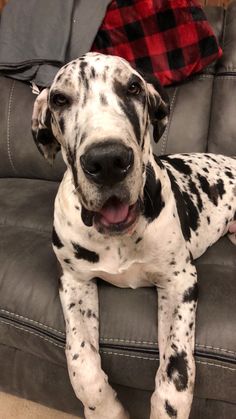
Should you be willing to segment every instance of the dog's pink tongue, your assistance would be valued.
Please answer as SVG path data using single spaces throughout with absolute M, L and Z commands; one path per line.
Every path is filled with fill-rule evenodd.
M 111 224 L 115 224 L 120 223 L 125 221 L 128 215 L 129 210 L 129 206 L 128 205 L 115 200 L 111 200 L 106 203 L 101 210 L 100 213 L 103 217 L 105 221 Z

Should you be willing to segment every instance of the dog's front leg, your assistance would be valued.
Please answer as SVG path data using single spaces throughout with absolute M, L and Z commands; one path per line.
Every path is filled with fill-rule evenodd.
M 101 361 L 99 353 L 99 333 L 97 285 L 95 280 L 86 281 L 79 279 L 67 272 L 64 272 L 61 278 L 61 282 L 60 297 L 63 309 L 66 326 L 66 355 L 70 379 L 76 395 L 82 402 L 84 406 L 84 412 L 86 419 L 126 419 L 129 417 L 118 400 L 115 392 L 108 383 L 108 379 L 101 367 Z
M 193 395 L 194 382 L 195 378 L 195 364 L 193 355 L 194 349 L 195 325 L 195 314 L 197 302 L 197 276 L 195 266 L 191 263 L 189 255 L 184 260 L 183 264 L 180 263 L 176 264 L 175 269 L 171 274 L 167 287 L 164 289 L 158 289 L 158 335 L 160 359 L 160 365 L 156 376 L 155 387 L 151 402 L 151 419 L 168 419 L 172 418 L 185 419 L 189 417 Z M 190 260 L 187 264 L 185 260 Z

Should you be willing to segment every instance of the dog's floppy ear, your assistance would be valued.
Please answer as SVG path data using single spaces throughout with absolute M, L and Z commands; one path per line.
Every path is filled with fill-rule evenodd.
M 165 129 L 168 122 L 169 110 L 169 99 L 167 93 L 158 80 L 158 79 L 151 75 L 141 73 L 142 77 L 143 77 L 147 84 L 148 94 L 148 104 L 150 120 L 153 126 L 153 138 L 155 142 L 158 142 L 162 135 Z
M 47 88 L 40 93 L 35 101 L 33 109 L 32 119 L 32 123 L 31 127 L 34 140 L 40 152 L 52 166 L 53 163 L 57 152 L 61 149 L 60 145 L 53 134 L 51 126 L 51 113 L 48 107 L 48 97 L 49 89 Z

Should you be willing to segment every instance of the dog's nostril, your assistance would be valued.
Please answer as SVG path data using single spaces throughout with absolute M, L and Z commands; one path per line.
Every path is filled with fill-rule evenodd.
M 92 174 L 90 175 L 95 175 L 99 173 L 102 169 L 101 165 L 98 162 L 93 159 L 89 159 L 84 155 L 83 154 L 80 158 L 81 165 L 83 170 L 87 173 Z
M 126 153 L 121 156 L 117 157 L 114 158 L 114 162 L 113 163 L 115 168 L 120 169 L 123 171 L 128 171 L 131 166 L 133 163 L 133 152 L 131 148 L 126 152 Z
M 91 164 L 87 167 L 87 171 L 90 173 L 95 175 L 99 173 L 102 169 L 101 165 L 100 164 L 95 162 L 96 163 Z
M 127 164 L 123 161 L 121 160 L 123 159 L 117 158 L 114 160 L 114 166 L 119 169 L 124 170 L 127 166 Z

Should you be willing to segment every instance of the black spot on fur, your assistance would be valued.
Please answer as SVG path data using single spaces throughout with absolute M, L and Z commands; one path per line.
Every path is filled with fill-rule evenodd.
M 94 67 L 91 67 L 91 78 L 96 78 L 96 73 Z
M 177 391 L 184 391 L 187 387 L 188 383 L 187 358 L 186 360 L 187 355 L 185 351 L 180 352 L 170 356 L 169 362 L 167 366 L 167 375 L 169 379 L 173 381 Z
M 183 235 L 186 241 L 189 241 L 191 237 L 191 232 L 188 218 L 188 214 L 186 206 L 186 204 L 183 198 L 182 193 L 174 177 L 171 172 L 167 169 L 167 171 L 171 184 L 171 188 L 174 194 L 176 202 L 177 209 Z
M 86 76 L 86 74 L 85 70 L 88 65 L 89 64 L 85 61 L 81 61 L 80 66 L 80 73 L 79 73 L 82 80 L 84 80 Z
M 106 97 L 102 92 L 100 95 L 100 101 L 102 105 L 107 106 L 108 104 L 108 102 Z
M 56 231 L 54 226 L 53 225 L 52 236 L 52 241 L 53 245 L 59 249 L 63 247 L 64 246 L 60 239 L 59 238 Z
M 68 307 L 69 310 L 75 306 L 75 303 L 70 303 Z
M 166 412 L 170 418 L 177 418 L 177 410 L 173 408 L 169 402 L 168 401 L 167 399 L 165 402 L 165 408 Z
M 156 178 L 154 170 L 149 162 L 146 168 L 146 180 L 144 188 L 144 215 L 150 222 L 157 218 L 162 210 L 164 208 L 165 204 L 162 198 L 161 189 L 161 185 L 160 181 Z
M 67 159 L 72 171 L 74 182 L 75 188 L 78 188 L 78 175 L 76 165 L 76 143 L 73 150 L 68 145 L 67 152 Z
M 85 341 L 82 341 L 81 346 L 82 347 L 86 346 L 85 345 Z
M 219 197 L 221 200 L 222 198 L 225 193 L 224 184 L 222 180 L 223 179 L 218 179 L 216 183 L 211 185 L 209 183 L 207 179 L 203 176 L 199 174 L 198 175 L 198 179 L 200 183 L 202 189 L 204 193 L 206 193 L 210 201 L 216 206 L 218 205 L 218 201 Z
M 83 247 L 78 244 L 72 242 L 73 247 L 75 251 L 75 253 L 74 254 L 77 259 L 83 259 L 89 262 L 94 263 L 98 262 L 99 260 L 99 255 L 95 252 L 89 250 Z
M 77 360 L 79 358 L 79 354 L 74 354 L 72 359 L 75 360 Z
M 82 205 L 81 217 L 83 222 L 86 226 L 91 227 L 93 224 L 93 220 L 94 214 L 90 211 L 89 211 L 85 208 Z
M 190 196 L 187 192 L 183 192 L 182 195 L 185 203 L 185 207 L 188 218 L 189 226 L 193 231 L 196 231 L 199 225 L 199 213 Z
M 231 179 L 234 179 L 234 177 L 232 173 L 233 172 L 227 171 L 226 170 L 225 175 Z
M 39 130 L 37 134 L 37 138 L 34 133 L 33 131 L 33 134 L 36 141 L 36 144 L 39 143 L 43 145 L 46 145 L 53 144 L 55 140 L 53 135 L 51 131 L 50 132 L 47 128 L 43 128 Z M 39 150 L 42 154 L 42 150 L 40 149 Z
M 62 116 L 59 120 L 59 124 L 60 128 L 62 134 L 64 134 L 65 130 L 65 122 L 63 117 Z
M 127 86 L 122 84 L 118 80 L 114 80 L 113 89 L 116 94 L 120 99 L 119 103 L 121 108 L 130 122 L 135 134 L 138 144 L 142 143 L 141 142 L 141 132 L 140 123 L 137 111 L 133 101 L 132 100 L 128 95 L 127 97 Z
M 149 94 L 148 101 L 148 108 L 150 120 L 153 126 L 153 138 L 155 142 L 158 142 L 162 135 L 166 126 L 166 123 L 163 123 L 164 118 L 169 115 L 169 98 L 167 93 L 165 89 L 161 85 L 157 78 L 150 74 L 144 73 L 139 70 L 139 74 L 140 73 L 147 83 L 151 84 L 155 90 L 155 93 Z
M 169 156 L 161 156 L 161 159 L 166 161 L 175 169 L 181 173 L 188 175 L 192 174 L 192 170 L 191 168 L 183 159 L 179 158 L 172 158 Z
M 194 285 L 186 290 L 183 297 L 183 301 L 184 303 L 186 302 L 188 303 L 194 301 L 196 302 L 198 298 L 198 286 L 197 281 Z
M 96 407 L 89 407 L 90 410 L 95 411 L 96 409 Z
M 196 195 L 197 199 L 197 202 L 198 210 L 201 212 L 203 208 L 203 205 L 200 192 L 196 185 L 192 180 L 191 178 L 189 181 L 189 186 L 190 192 L 195 195 Z

